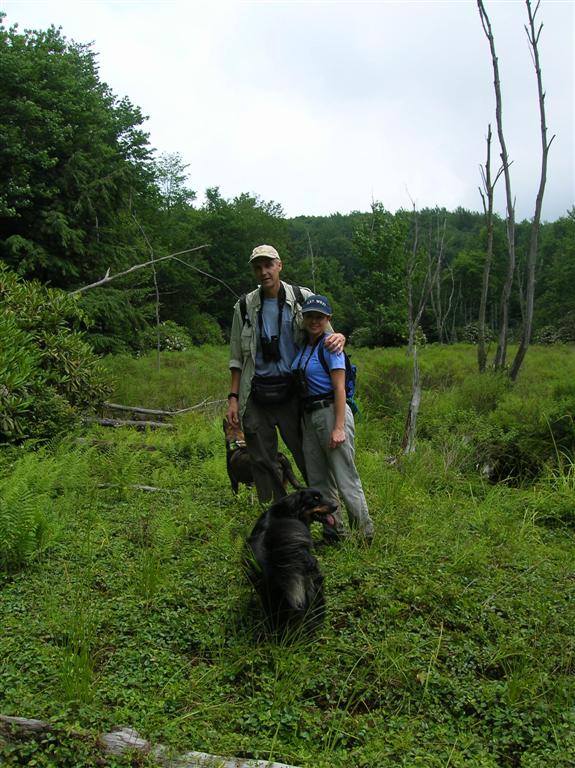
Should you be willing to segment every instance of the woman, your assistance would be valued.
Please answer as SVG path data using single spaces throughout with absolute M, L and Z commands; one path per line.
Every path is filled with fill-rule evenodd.
M 296 356 L 291 368 L 299 380 L 302 391 L 303 423 L 303 448 L 309 484 L 337 503 L 339 491 L 347 510 L 350 527 L 358 529 L 368 544 L 372 541 L 374 532 L 360 478 L 355 465 L 355 453 L 354 442 L 355 426 L 352 412 L 346 402 L 345 379 L 345 358 L 343 353 L 331 353 L 323 345 L 332 312 L 328 299 L 321 295 L 312 295 L 302 305 L 303 322 L 307 337 L 307 344 Z M 339 538 L 346 536 L 338 512 Z M 325 370 L 321 357 L 325 362 L 329 373 Z M 324 537 L 329 535 L 325 528 Z

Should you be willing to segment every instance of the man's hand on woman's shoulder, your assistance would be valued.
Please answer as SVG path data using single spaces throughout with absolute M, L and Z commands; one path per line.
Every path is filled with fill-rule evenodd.
M 325 338 L 324 345 L 326 349 L 330 352 L 336 353 L 340 354 L 343 350 L 345 345 L 346 339 L 344 335 L 340 333 L 333 333 Z

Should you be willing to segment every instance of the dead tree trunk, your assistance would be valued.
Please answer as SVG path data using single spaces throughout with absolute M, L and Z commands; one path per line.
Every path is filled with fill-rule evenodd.
M 448 343 L 453 343 L 453 337 L 449 338 L 449 335 L 446 331 L 447 320 L 450 313 L 454 309 L 453 304 L 453 298 L 455 294 L 455 278 L 453 269 L 450 264 L 447 268 L 451 281 L 451 289 L 447 301 L 447 308 L 441 319 L 441 329 L 442 339 L 448 338 Z M 455 322 L 455 310 L 454 312 L 454 324 Z
M 494 75 L 494 85 L 496 100 L 496 117 L 498 136 L 501 152 L 500 154 L 505 182 L 507 215 L 506 220 L 508 251 L 508 259 L 507 272 L 501 295 L 499 319 L 500 323 L 498 343 L 494 364 L 496 371 L 505 368 L 508 338 L 509 312 L 509 303 L 513 282 L 515 267 L 515 217 L 514 202 L 511 189 L 510 164 L 503 131 L 502 102 L 498 62 L 489 18 L 484 7 L 483 0 L 477 0 L 481 20 L 484 32 L 489 42 Z
M 310 235 L 308 230 L 307 233 L 308 245 L 308 249 L 310 256 L 311 264 L 312 282 L 312 286 L 314 294 L 316 293 L 315 270 L 314 253 Z
M 415 452 L 417 417 L 419 410 L 421 399 L 421 388 L 418 363 L 417 358 L 417 347 L 413 348 L 413 367 L 412 394 L 406 420 L 403 438 L 401 447 L 404 454 L 409 454 Z
M 419 223 L 415 203 L 413 204 L 414 237 L 410 256 L 407 262 L 407 289 L 408 311 L 408 347 L 407 352 L 408 356 L 412 354 L 415 344 L 415 336 L 430 295 L 431 285 L 432 263 L 430 258 L 429 260 L 426 275 L 422 286 L 417 305 L 417 309 L 415 312 L 414 281 L 418 258 L 419 238 Z
M 431 300 L 431 306 L 435 316 L 438 339 L 439 343 L 443 343 L 443 336 L 444 320 L 442 307 L 441 284 L 441 270 L 443 262 L 446 225 L 446 217 L 444 217 L 442 228 L 440 232 L 439 216 L 438 215 L 436 234 L 436 252 L 435 269 L 433 270 L 432 283 L 430 294 Z
M 483 373 L 486 369 L 487 355 L 485 339 L 485 331 L 486 311 L 491 267 L 493 255 L 493 222 L 494 188 L 504 168 L 501 168 L 492 182 L 491 175 L 491 145 L 492 135 L 491 126 L 489 123 L 487 139 L 487 154 L 485 168 L 481 167 L 481 171 L 483 186 L 483 191 L 480 189 L 485 215 L 487 234 L 487 246 L 483 272 L 478 324 L 478 364 L 479 372 Z
M 533 12 L 530 0 L 525 0 L 529 19 L 529 26 L 525 27 L 529 41 L 537 80 L 540 120 L 542 155 L 540 183 L 536 199 L 535 210 L 532 224 L 527 267 L 527 283 L 525 301 L 525 316 L 523 325 L 521 341 L 511 368 L 510 375 L 511 380 L 515 381 L 529 346 L 531 336 L 534 304 L 535 272 L 537 259 L 538 239 L 540 224 L 542 205 L 546 182 L 548 154 L 554 135 L 548 143 L 545 110 L 545 93 L 543 89 L 538 47 L 538 42 L 543 27 L 543 23 L 535 31 L 535 20 L 539 7 L 539 0 Z

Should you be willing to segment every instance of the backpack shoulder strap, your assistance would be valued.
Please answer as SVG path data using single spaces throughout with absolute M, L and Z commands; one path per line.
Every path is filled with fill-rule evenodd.
M 291 284 L 287 284 L 292 290 L 294 294 L 295 303 L 301 307 L 305 300 L 301 287 L 299 285 Z
M 324 347 L 324 343 L 325 337 L 324 337 L 318 347 L 318 359 L 327 375 L 330 376 L 330 372 L 325 356 Z
M 304 301 L 303 293 L 302 292 L 300 286 L 296 285 L 292 285 L 292 287 L 294 291 L 296 301 L 300 306 L 303 305 Z
M 247 294 L 245 293 L 240 296 L 239 301 L 240 315 L 242 319 L 242 324 L 244 325 L 247 323 L 251 327 L 251 323 L 248 316 L 247 309 Z

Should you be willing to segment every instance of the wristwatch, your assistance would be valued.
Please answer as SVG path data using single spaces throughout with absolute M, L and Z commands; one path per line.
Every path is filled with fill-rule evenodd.
M 234 392 L 230 392 L 228 395 L 227 399 L 229 400 L 233 398 L 237 399 L 238 401 L 239 397 L 238 393 Z

